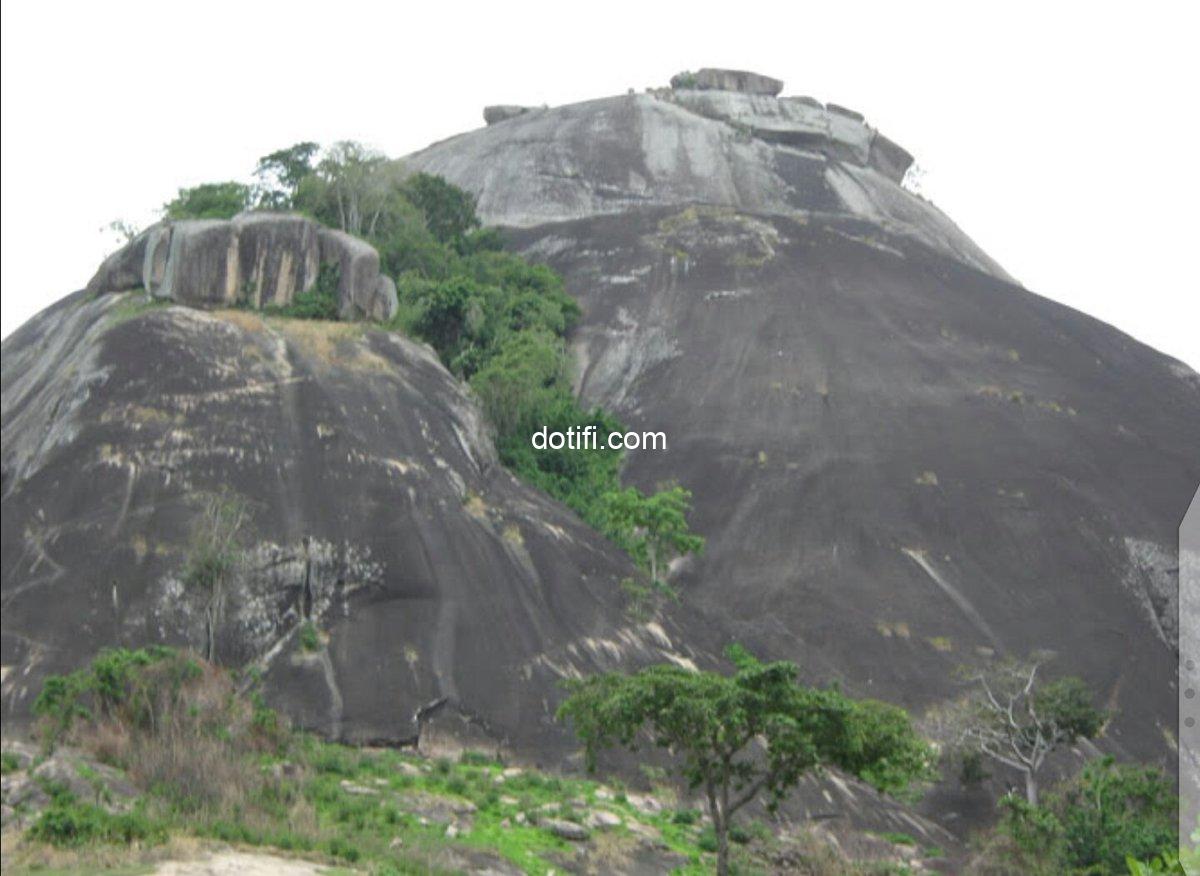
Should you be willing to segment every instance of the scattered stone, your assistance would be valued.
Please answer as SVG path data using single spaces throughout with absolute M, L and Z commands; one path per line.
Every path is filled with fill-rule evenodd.
M 621 818 L 616 814 L 606 810 L 594 810 L 588 814 L 585 820 L 586 826 L 592 829 L 606 830 L 621 826 L 623 822 Z
M 590 832 L 582 825 L 562 819 L 549 818 L 540 823 L 554 835 L 562 839 L 578 842 L 587 840 L 590 836 Z
M 342 790 L 348 794 L 360 796 L 376 796 L 380 793 L 378 789 L 364 786 L 353 782 L 349 780 L 343 780 L 339 783 Z
M 456 838 L 459 834 L 459 829 L 455 824 L 451 824 L 446 827 L 445 834 L 446 837 L 452 839 Z
M 627 795 L 627 802 L 639 811 L 645 814 L 657 814 L 663 810 L 663 804 L 654 797 L 650 795 L 646 795 L 631 793 Z

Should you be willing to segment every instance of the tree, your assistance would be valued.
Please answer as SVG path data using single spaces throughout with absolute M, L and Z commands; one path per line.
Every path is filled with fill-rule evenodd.
M 602 528 L 649 573 L 651 587 L 661 585 L 660 568 L 674 558 L 700 552 L 704 546 L 704 539 L 689 530 L 686 517 L 691 505 L 691 492 L 675 485 L 649 496 L 632 487 L 608 493 L 601 498 Z
M 721 876 L 729 872 L 729 832 L 733 817 L 754 799 L 765 795 L 768 808 L 774 811 L 806 772 L 824 765 L 835 765 L 876 784 L 881 790 L 894 791 L 930 774 L 933 750 L 916 735 L 904 710 L 879 702 L 851 700 L 835 690 L 810 688 L 797 683 L 798 667 L 788 661 L 761 663 L 736 644 L 725 652 L 736 669 L 731 676 L 687 669 L 673 664 L 653 666 L 631 675 L 608 673 L 565 683 L 569 695 L 557 712 L 559 720 L 570 720 L 585 749 L 588 767 L 594 770 L 598 751 L 615 745 L 634 750 L 645 740 L 671 753 L 691 790 L 702 790 L 717 839 L 717 869 Z
M 249 186 L 235 181 L 206 183 L 189 188 L 181 188 L 173 200 L 164 205 L 163 211 L 166 218 L 174 220 L 189 219 L 228 219 L 250 207 L 251 203 L 251 191 Z
M 241 559 L 241 539 L 242 531 L 249 518 L 249 506 L 242 498 L 233 493 L 224 492 L 206 497 L 201 515 L 194 528 L 192 546 L 189 552 L 184 573 L 185 584 L 204 593 L 205 641 L 204 659 L 215 663 L 216 636 L 224 605 L 226 581 Z
M 300 178 L 294 199 L 294 205 L 313 214 L 319 220 L 356 236 L 372 238 L 379 234 L 390 219 L 399 214 L 413 214 L 416 210 L 404 197 L 400 189 L 403 173 L 402 164 L 353 141 L 339 141 L 329 148 L 312 173 Z
M 284 149 L 277 150 L 259 159 L 254 174 L 257 179 L 257 202 L 260 209 L 289 210 L 295 207 L 297 193 L 303 181 L 313 173 L 312 161 L 321 148 L 316 142 L 305 141 Z
M 408 200 L 422 212 L 426 226 L 439 242 L 452 245 L 461 250 L 468 234 L 479 228 L 481 223 L 476 213 L 476 199 L 471 193 L 452 185 L 439 176 L 418 172 L 406 178 L 403 184 L 403 191 Z
M 1098 734 L 1107 716 L 1092 705 L 1092 692 L 1082 680 L 1070 676 L 1042 685 L 1039 673 L 1047 658 L 1037 654 L 1027 661 L 1005 660 L 983 668 L 961 672 L 972 686 L 967 696 L 953 712 L 950 724 L 954 729 L 958 744 L 976 749 L 984 755 L 1021 773 L 1024 779 L 1026 801 L 1037 806 L 1039 796 L 1038 773 L 1050 753 L 1062 746 Z
M 1159 769 L 1146 766 L 1116 763 L 1111 756 L 1090 761 L 1076 777 L 1054 793 L 1047 795 L 1047 806 L 1062 822 L 1066 856 L 1072 869 L 1092 873 L 1123 873 L 1127 854 L 1136 858 L 1149 858 L 1177 848 L 1177 796 L 1171 784 Z

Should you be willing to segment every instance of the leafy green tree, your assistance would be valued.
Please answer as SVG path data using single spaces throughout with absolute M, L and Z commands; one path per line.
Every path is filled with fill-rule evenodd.
M 254 174 L 257 180 L 257 203 L 260 208 L 275 210 L 292 210 L 296 205 L 296 196 L 303 181 L 314 173 L 313 160 L 320 150 L 319 144 L 308 140 L 283 149 L 277 150 L 259 159 Z
M 594 769 L 598 752 L 613 745 L 635 750 L 646 741 L 671 753 L 690 788 L 702 790 L 717 840 L 717 870 L 723 876 L 729 872 L 729 837 L 733 817 L 744 807 L 762 795 L 772 810 L 782 802 L 804 774 L 823 765 L 838 766 L 869 781 L 884 778 L 881 790 L 895 790 L 929 775 L 934 752 L 917 735 L 903 710 L 882 703 L 856 702 L 831 689 L 814 689 L 797 683 L 798 668 L 790 662 L 761 663 L 737 645 L 726 652 L 736 669 L 732 676 L 694 671 L 675 665 L 652 666 L 631 675 L 608 673 L 565 683 L 569 694 L 557 716 L 570 721 L 585 747 L 589 768 Z
M 406 178 L 403 184 L 403 191 L 407 199 L 423 214 L 426 227 L 439 242 L 461 249 L 468 234 L 482 225 L 476 213 L 476 199 L 471 193 L 450 184 L 440 176 L 419 172 Z
M 647 496 L 634 487 L 608 492 L 601 500 L 602 529 L 620 545 L 649 573 L 651 586 L 661 586 L 660 569 L 673 558 L 700 552 L 704 546 L 704 539 L 692 533 L 688 526 L 687 517 L 691 504 L 691 492 L 677 485 Z
M 499 345 L 497 350 L 471 378 L 471 385 L 482 403 L 485 413 L 501 435 L 510 435 L 517 432 L 530 411 L 544 410 L 557 394 L 569 390 L 565 383 L 566 361 L 561 340 L 545 330 L 532 329 L 510 333 Z
M 1053 794 L 1048 794 L 1047 808 L 1054 812 L 1062 824 L 1066 858 L 1070 867 L 1091 873 L 1122 873 L 1126 866 L 1126 857 L 1151 858 L 1176 849 L 1177 797 L 1171 784 L 1159 769 L 1139 765 L 1117 764 L 1111 756 L 1088 762 L 1079 775 Z
M 1094 738 L 1106 722 L 1106 714 L 1093 705 L 1093 693 L 1082 680 L 1072 677 L 1042 683 L 1041 670 L 1047 658 L 1042 654 L 1025 661 L 1006 660 L 978 669 L 966 670 L 962 673 L 971 686 L 966 698 L 951 712 L 949 724 L 959 746 L 977 750 L 986 757 L 1018 771 L 1024 777 L 1026 801 L 1033 806 L 1039 803 L 1038 774 L 1050 753 L 1081 738 Z
M 163 206 L 163 211 L 166 218 L 171 220 L 192 219 L 228 219 L 250 207 L 251 203 L 251 188 L 245 184 L 233 181 L 228 182 L 206 183 L 188 188 L 181 188 L 175 198 Z

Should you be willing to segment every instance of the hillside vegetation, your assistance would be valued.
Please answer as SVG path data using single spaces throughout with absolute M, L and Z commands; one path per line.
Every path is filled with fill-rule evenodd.
M 290 210 L 366 239 L 379 251 L 382 270 L 395 279 L 400 308 L 389 327 L 430 343 L 448 369 L 471 386 L 494 428 L 500 460 L 522 478 L 572 507 L 585 521 L 630 553 L 646 574 L 645 580 L 625 582 L 634 613 L 644 613 L 663 594 L 674 595 L 659 572 L 673 556 L 701 551 L 704 541 L 689 532 L 686 520 L 692 494 L 675 484 L 665 484 L 653 496 L 620 485 L 622 450 L 534 449 L 529 437 L 541 427 L 560 432 L 592 426 L 601 437 L 624 428 L 610 412 L 582 407 L 571 390 L 571 368 L 564 338 L 580 317 L 579 305 L 564 291 L 562 278 L 545 264 L 532 264 L 504 250 L 501 233 L 481 225 L 472 195 L 431 174 L 407 172 L 401 164 L 352 142 L 340 142 L 322 153 L 315 143 L 301 143 L 262 157 L 255 172 L 256 184 L 210 183 L 183 190 L 162 209 L 167 219 L 228 218 L 247 209 Z M 306 319 L 337 319 L 336 278 L 325 266 L 314 288 L 274 313 Z

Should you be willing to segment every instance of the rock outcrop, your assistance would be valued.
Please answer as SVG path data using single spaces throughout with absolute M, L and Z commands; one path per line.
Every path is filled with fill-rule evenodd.
M 439 142 L 404 159 L 409 168 L 441 175 L 477 194 L 480 216 L 490 224 L 526 227 L 646 208 L 701 204 L 759 213 L 799 217 L 821 214 L 857 219 L 919 241 L 966 264 L 1007 280 L 1009 275 L 932 204 L 907 193 L 900 185 L 913 156 L 864 122 L 859 114 L 806 97 L 777 97 L 778 88 L 753 84 L 768 77 L 714 70 L 713 76 L 694 74 L 706 87 L 663 88 L 507 116 L 505 121 Z
M 226 220 L 176 220 L 155 224 L 106 260 L 86 287 L 92 295 L 143 288 L 153 296 L 195 306 L 247 305 L 256 308 L 287 305 L 316 284 L 322 263 L 339 265 L 339 310 L 344 319 L 366 318 L 383 321 L 394 315 L 397 305 L 394 283 L 380 274 L 378 253 L 367 243 L 343 232 L 324 228 L 312 220 L 298 215 L 252 212 Z
M 670 82 L 672 88 L 678 90 L 718 90 L 776 97 L 783 91 L 784 83 L 780 80 L 752 72 L 714 68 L 704 68 L 695 72 L 686 71 L 675 75 Z
M 89 296 L 82 291 L 38 315 L 3 342 L 3 701 L 5 722 L 24 719 L 46 673 L 73 670 L 107 645 L 158 642 L 204 647 L 203 593 L 189 587 L 183 570 L 209 497 L 220 495 L 246 503 L 250 514 L 215 640 L 217 659 L 228 666 L 259 666 L 268 698 L 303 725 L 345 740 L 419 743 L 427 751 L 477 739 L 490 750 L 510 746 L 553 758 L 571 743 L 552 717 L 561 675 L 641 662 L 697 657 L 676 645 L 677 628 L 627 621 L 619 581 L 632 573 L 629 559 L 552 499 L 520 483 L 498 463 L 485 422 L 468 392 L 423 345 L 365 324 L 265 318 L 247 310 L 140 305 L 142 292 Z M 320 648 L 303 647 L 297 632 L 308 623 L 320 630 Z
M 486 124 L 490 126 L 519 116 L 532 111 L 535 107 L 531 107 L 516 105 L 491 105 L 484 108 L 483 115 Z
M 560 270 L 584 311 L 572 343 L 582 400 L 616 411 L 632 428 L 667 432 L 669 452 L 630 454 L 624 475 L 643 490 L 674 479 L 695 493 L 694 525 L 708 540 L 704 555 L 676 570 L 684 597 L 756 651 L 797 660 L 810 675 L 920 709 L 956 695 L 953 668 L 984 653 L 1024 654 L 1045 647 L 1061 654 L 1054 672 L 1083 675 L 1117 711 L 1103 745 L 1123 756 L 1168 762 L 1164 736 L 1176 726 L 1169 590 L 1176 529 L 1200 476 L 1200 398 L 1194 373 L 1109 327 L 1025 291 L 933 206 L 898 185 L 912 158 L 851 110 L 805 98 L 679 87 L 559 107 L 440 142 L 406 160 L 474 191 L 489 222 L 508 226 L 514 246 Z

